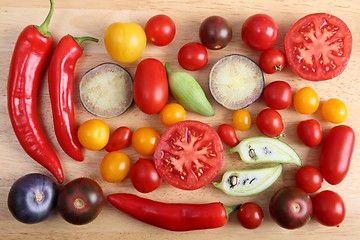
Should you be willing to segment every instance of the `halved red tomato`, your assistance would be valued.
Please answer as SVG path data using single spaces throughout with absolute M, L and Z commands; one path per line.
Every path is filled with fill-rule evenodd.
M 313 13 L 305 16 L 294 23 L 285 36 L 284 45 L 288 63 L 292 70 L 300 77 L 307 80 L 318 81 L 331 79 L 341 74 L 346 67 L 348 63 L 352 48 L 352 35 L 347 25 L 342 20 L 335 16 L 325 13 Z
M 205 123 L 193 120 L 184 120 L 173 125 L 165 130 L 155 151 L 154 156 L 154 161 L 157 171 L 164 181 L 175 187 L 186 190 L 193 190 L 201 188 L 211 182 L 218 173 L 222 166 L 224 156 L 222 143 L 217 133 L 212 127 Z

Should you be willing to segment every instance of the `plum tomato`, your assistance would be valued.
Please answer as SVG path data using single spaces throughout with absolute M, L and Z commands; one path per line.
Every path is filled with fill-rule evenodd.
M 295 177 L 296 185 L 307 193 L 313 193 L 317 191 L 321 188 L 323 182 L 323 178 L 321 173 L 318 168 L 308 165 L 307 166 L 303 166 L 297 170 Z
M 319 107 L 319 99 L 318 95 L 315 90 L 310 87 L 303 87 L 296 92 L 293 99 L 293 104 L 295 109 L 298 113 L 305 114 L 311 114 L 315 112 L 316 112 Z
M 177 188 L 187 190 L 194 190 L 205 186 L 213 180 L 220 170 L 223 164 L 224 152 L 221 140 L 217 133 L 212 127 L 205 123 L 193 120 L 185 120 L 168 127 L 162 135 L 159 143 L 156 148 L 154 155 L 154 160 L 155 166 L 161 178 L 169 184 Z
M 256 124 L 259 131 L 265 135 L 270 137 L 274 137 L 279 136 L 282 132 L 284 128 L 284 125 L 283 120 L 279 112 L 275 110 L 270 108 L 266 108 L 259 112 L 256 119 Z
M 316 194 L 312 199 L 313 205 L 313 214 L 317 221 L 323 225 L 328 226 L 338 226 L 342 223 L 345 218 L 346 214 L 346 209 L 345 204 L 341 196 L 337 193 L 328 189 Z
M 266 85 L 263 92 L 263 99 L 266 105 L 271 108 L 277 110 L 282 110 L 287 108 L 291 105 L 292 101 L 292 90 L 291 86 L 287 82 L 278 80 L 279 81 L 274 81 Z
M 165 105 L 165 106 L 160 112 L 160 120 L 164 125 L 169 126 L 170 126 L 180 121 L 186 120 L 185 119 L 186 115 L 186 111 L 184 107 L 181 105 L 177 103 L 169 103 Z
M 199 31 L 199 35 L 201 43 L 207 48 L 213 50 L 218 50 L 223 48 L 227 46 L 227 44 L 231 41 L 232 37 L 232 29 L 226 19 L 220 16 L 211 16 L 209 17 L 208 17 L 201 23 Z
M 121 126 L 114 130 L 111 134 L 108 142 L 106 146 L 105 147 L 106 151 L 109 152 L 120 150 L 129 146 L 130 146 L 131 142 L 132 133 L 131 129 L 125 126 Z
M 231 147 L 233 147 L 237 145 L 240 142 L 237 136 L 236 131 L 231 125 L 227 124 L 221 124 L 220 126 L 219 124 L 217 131 L 220 138 L 224 143 Z
M 323 136 L 323 135 L 320 123 L 317 120 L 313 119 L 307 119 L 309 120 L 304 120 L 299 122 L 297 126 L 297 134 L 300 139 L 306 146 L 313 147 L 317 146 L 321 143 Z
M 178 53 L 178 61 L 181 66 L 185 69 L 191 71 L 195 71 L 199 70 L 203 68 L 207 65 L 208 61 L 208 53 L 206 49 L 201 43 L 195 42 L 191 42 L 186 44 L 181 47 Z
M 256 14 L 247 18 L 243 24 L 241 34 L 243 40 L 250 48 L 255 50 L 262 51 L 266 50 L 272 47 L 277 41 L 279 32 L 277 24 L 273 18 L 265 14 Z
M 136 151 L 140 154 L 144 156 L 149 156 L 153 155 L 156 147 L 159 142 L 160 138 L 160 134 L 154 129 L 150 127 L 142 127 L 137 129 L 133 132 L 132 139 L 132 145 Z
M 322 104 L 321 109 L 322 115 L 325 120 L 332 123 L 337 124 L 342 123 L 346 118 L 348 113 L 347 108 L 344 102 L 339 99 L 335 98 L 330 98 Z
M 109 140 L 110 133 L 110 129 L 107 123 L 102 120 L 98 119 L 91 119 L 84 122 L 79 126 L 77 134 L 78 136 L 79 141 L 84 148 L 90 150 L 94 151 L 98 151 L 104 148 L 107 144 Z
M 136 190 L 142 193 L 148 193 L 153 191 L 160 187 L 162 180 L 157 171 L 154 164 L 153 160 L 149 159 L 140 158 L 131 166 L 130 171 L 130 177 L 132 184 Z
M 129 157 L 125 154 L 120 152 L 114 151 L 106 154 L 102 160 L 100 166 L 100 171 L 101 175 L 105 181 L 112 183 L 119 182 L 123 180 L 128 174 L 130 169 L 130 161 Z
M 148 42 L 149 42 L 157 46 L 165 46 L 171 43 L 175 36 L 176 32 L 176 26 L 174 22 L 169 16 L 162 14 L 157 14 L 159 15 L 152 16 L 147 22 L 145 26 L 145 31 Z
M 235 128 L 236 129 L 241 131 L 245 131 L 249 129 L 250 129 L 252 121 L 251 115 L 249 111 L 246 109 L 238 109 L 240 110 L 236 110 L 233 112 L 232 121 Z
M 312 201 L 309 195 L 301 189 L 297 187 L 287 186 L 280 189 L 272 196 L 270 200 L 269 207 L 270 214 L 274 221 L 280 226 L 286 229 L 296 229 L 301 227 L 308 223 L 311 218 L 313 211 L 313 206 Z
M 266 50 L 260 55 L 259 61 L 259 65 L 260 67 L 265 73 L 270 74 L 274 74 L 274 73 L 282 71 L 286 64 L 286 58 L 284 54 L 278 49 L 272 48 L 270 48 Z
M 83 225 L 91 222 L 97 218 L 103 208 L 105 199 L 103 193 L 102 189 L 98 183 L 90 178 L 82 177 L 73 180 L 69 182 L 60 190 L 57 201 L 57 210 L 61 215 L 64 220 L 72 224 L 79 225 Z
M 263 221 L 264 219 L 264 214 L 262 208 L 257 204 L 253 202 L 247 202 L 243 204 L 242 204 L 239 209 L 237 213 L 237 218 L 239 223 L 245 228 L 250 229 L 254 229 L 259 227 Z
M 352 48 L 352 36 L 350 30 L 342 20 L 335 16 L 325 13 L 314 13 L 303 17 L 294 23 L 287 32 L 284 41 L 284 46 L 288 64 L 296 75 L 304 79 L 315 81 L 327 80 L 335 77 L 342 73 L 346 67 L 349 60 Z

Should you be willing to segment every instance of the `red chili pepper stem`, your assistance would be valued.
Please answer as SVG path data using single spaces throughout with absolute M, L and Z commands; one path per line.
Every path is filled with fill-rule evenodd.
M 82 49 L 83 47 L 83 42 L 88 41 L 98 42 L 99 40 L 96 38 L 88 36 L 84 36 L 86 37 L 73 37 L 74 41 L 76 41 L 79 45 Z
M 241 207 L 242 204 L 236 204 L 238 205 L 228 206 L 223 205 L 224 209 L 225 208 L 227 216 L 228 219 L 229 217 L 229 215 L 233 212 L 237 210 Z
M 48 31 L 48 27 L 54 11 L 54 5 L 53 0 L 50 0 L 50 9 L 48 14 L 46 18 L 43 23 L 39 26 L 35 26 L 36 29 L 43 35 L 49 37 L 51 37 L 51 33 Z

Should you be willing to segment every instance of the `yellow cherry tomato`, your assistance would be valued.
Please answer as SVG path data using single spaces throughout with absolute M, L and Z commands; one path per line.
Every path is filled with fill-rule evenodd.
M 156 146 L 159 143 L 160 137 L 159 133 L 157 131 L 150 127 L 144 127 L 136 129 L 133 133 L 132 138 L 132 145 L 137 152 L 145 156 L 150 156 L 154 154 Z
M 302 88 L 296 92 L 293 101 L 294 107 L 297 112 L 304 114 L 311 114 L 317 111 L 318 108 L 320 103 L 319 104 L 319 99 L 318 95 L 315 91 L 315 90 L 309 87 L 305 87 L 303 88 Z
M 240 109 L 233 112 L 233 124 L 236 130 L 245 131 L 249 129 L 251 126 L 252 119 L 251 118 L 250 112 L 246 109 Z
M 100 172 L 104 180 L 111 183 L 119 182 L 123 180 L 128 174 L 130 170 L 130 165 L 131 165 L 129 157 L 125 154 L 120 152 L 114 151 L 106 154 L 104 158 L 102 160 L 100 166 Z
M 346 118 L 348 113 L 347 108 L 344 102 L 339 99 L 335 98 L 331 98 L 324 102 L 321 107 L 322 115 L 326 121 L 336 124 L 342 123 Z
M 109 138 L 110 132 L 109 126 L 104 121 L 97 119 L 94 119 L 86 121 L 79 126 L 77 134 L 78 134 L 78 139 L 81 145 L 85 148 L 89 150 L 96 151 L 100 150 L 105 147 L 108 142 Z
M 160 113 L 160 119 L 163 124 L 167 126 L 170 126 L 180 121 L 182 121 L 185 119 L 186 115 L 186 111 L 183 106 L 177 103 L 169 103 L 164 106 Z
M 145 32 L 143 28 L 139 24 L 133 23 L 113 23 L 109 25 L 105 32 L 104 38 L 104 42 L 106 49 L 108 53 L 115 61 L 123 63 L 130 63 L 135 61 L 140 58 L 145 48 L 147 40 Z

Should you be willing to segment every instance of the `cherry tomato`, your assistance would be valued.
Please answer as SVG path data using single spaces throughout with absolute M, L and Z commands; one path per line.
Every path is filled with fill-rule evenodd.
M 346 118 L 348 113 L 347 108 L 344 102 L 339 99 L 335 98 L 330 98 L 332 99 L 329 99 L 323 103 L 321 109 L 322 115 L 326 121 L 337 124 L 342 123 Z
M 227 124 L 221 124 L 220 126 L 219 124 L 217 131 L 222 141 L 229 146 L 232 147 L 236 146 L 239 142 L 239 140 L 237 137 L 236 131 L 231 125 Z
M 177 103 L 169 103 L 165 105 L 165 107 L 161 110 L 160 115 L 160 119 L 163 124 L 167 126 L 170 126 L 180 121 L 182 121 L 185 119 L 186 115 L 186 111 L 183 106 Z
M 142 193 L 148 193 L 153 191 L 157 189 L 161 184 L 162 180 L 159 175 L 155 167 L 153 160 L 141 158 L 140 158 L 131 166 L 130 173 L 130 178 L 133 185 L 136 190 Z
M 102 160 L 100 166 L 100 172 L 104 180 L 111 183 L 119 182 L 123 180 L 128 174 L 130 169 L 130 161 L 129 157 L 125 154 L 120 152 L 114 151 L 106 154 Z
M 251 48 L 255 50 L 262 51 L 266 50 L 272 47 L 276 42 L 278 38 L 278 28 L 277 24 L 274 19 L 269 16 L 265 14 L 255 14 L 246 19 L 242 27 L 241 35 L 244 42 Z
M 152 17 L 148 20 L 145 26 L 145 30 L 146 36 L 148 41 L 157 46 L 163 46 L 167 45 L 172 42 L 175 36 L 176 32 L 176 27 L 174 21 L 168 16 L 163 14 L 159 14 Z
M 132 145 L 137 152 L 145 156 L 149 156 L 153 155 L 156 147 L 159 142 L 160 138 L 160 136 L 158 132 L 152 128 L 150 127 L 142 127 L 137 129 L 133 132 L 132 139 Z
M 259 112 L 256 119 L 256 124 L 258 129 L 265 135 L 270 137 L 274 137 L 279 136 L 282 132 L 284 128 L 283 120 L 282 119 L 281 115 L 277 111 L 273 109 L 268 108 Z
M 132 133 L 131 129 L 125 126 L 120 126 L 122 127 L 117 128 L 110 136 L 109 140 L 105 148 L 107 152 L 110 152 L 120 150 L 129 146 L 130 146 Z
M 282 81 L 273 81 L 265 86 L 263 93 L 263 99 L 266 105 L 271 108 L 277 110 L 282 110 L 287 108 L 291 105 L 292 101 L 292 89 L 290 85 L 286 82 Z
M 83 147 L 89 150 L 96 151 L 103 149 L 107 144 L 109 140 L 110 130 L 108 124 L 101 120 L 97 119 L 92 119 L 86 121 L 79 126 L 77 134 L 78 136 L 79 141 Z
M 301 78 L 314 81 L 318 81 L 330 79 L 339 75 L 346 67 L 350 57 L 352 48 L 352 36 L 350 30 L 342 20 L 335 16 L 325 13 L 317 13 L 307 15 L 295 22 L 285 35 L 284 46 L 288 64 L 295 73 Z
M 319 99 L 318 95 L 315 91 L 315 90 L 309 87 L 303 87 L 295 93 L 293 101 L 294 107 L 297 112 L 304 114 L 311 114 L 317 111 L 317 110 L 319 106 Z
M 307 165 L 309 166 L 304 166 L 298 169 L 295 176 L 296 185 L 303 190 L 308 193 L 313 193 L 317 191 L 321 188 L 323 180 L 323 178 L 320 172 L 316 167 Z
M 167 101 L 169 92 L 168 82 L 166 73 L 164 65 L 158 60 L 153 58 L 148 58 L 141 61 L 138 65 L 135 74 L 133 82 L 133 92 L 134 100 L 136 104 L 142 112 L 149 114 L 154 114 L 160 112 L 165 105 Z
M 317 120 L 313 119 L 307 119 L 309 120 L 304 120 L 298 123 L 297 128 L 297 134 L 300 139 L 305 145 L 310 147 L 314 147 L 320 144 L 322 140 L 323 136 L 323 135 L 320 123 Z
M 205 47 L 200 43 L 195 42 L 191 42 L 186 44 L 181 47 L 178 53 L 178 61 L 181 66 L 185 69 L 191 71 L 195 71 L 199 70 L 203 68 L 207 65 L 208 61 L 208 53 Z
M 313 205 L 313 214 L 318 222 L 326 226 L 339 226 L 343 221 L 345 219 L 346 211 L 345 203 L 339 194 L 333 191 L 329 190 L 325 190 L 315 195 L 312 199 Z
M 245 228 L 250 229 L 254 229 L 259 227 L 263 221 L 264 219 L 264 214 L 262 208 L 257 204 L 253 202 L 247 202 L 243 204 L 242 204 L 239 209 L 237 213 L 237 218 L 239 223 Z
M 240 110 L 236 110 L 233 112 L 232 121 L 236 130 L 244 131 L 248 130 L 251 126 L 251 121 L 252 123 L 250 112 L 246 109 L 238 109 Z
M 271 74 L 282 71 L 286 64 L 286 58 L 284 54 L 279 50 L 274 48 L 270 48 L 266 50 L 260 55 L 259 64 L 260 68 L 266 73 Z
M 203 21 L 200 26 L 199 33 L 200 40 L 203 45 L 207 48 L 212 50 L 216 50 L 221 49 L 227 46 L 227 44 L 231 41 L 232 37 L 232 29 L 227 20 L 220 16 L 210 16 Z

